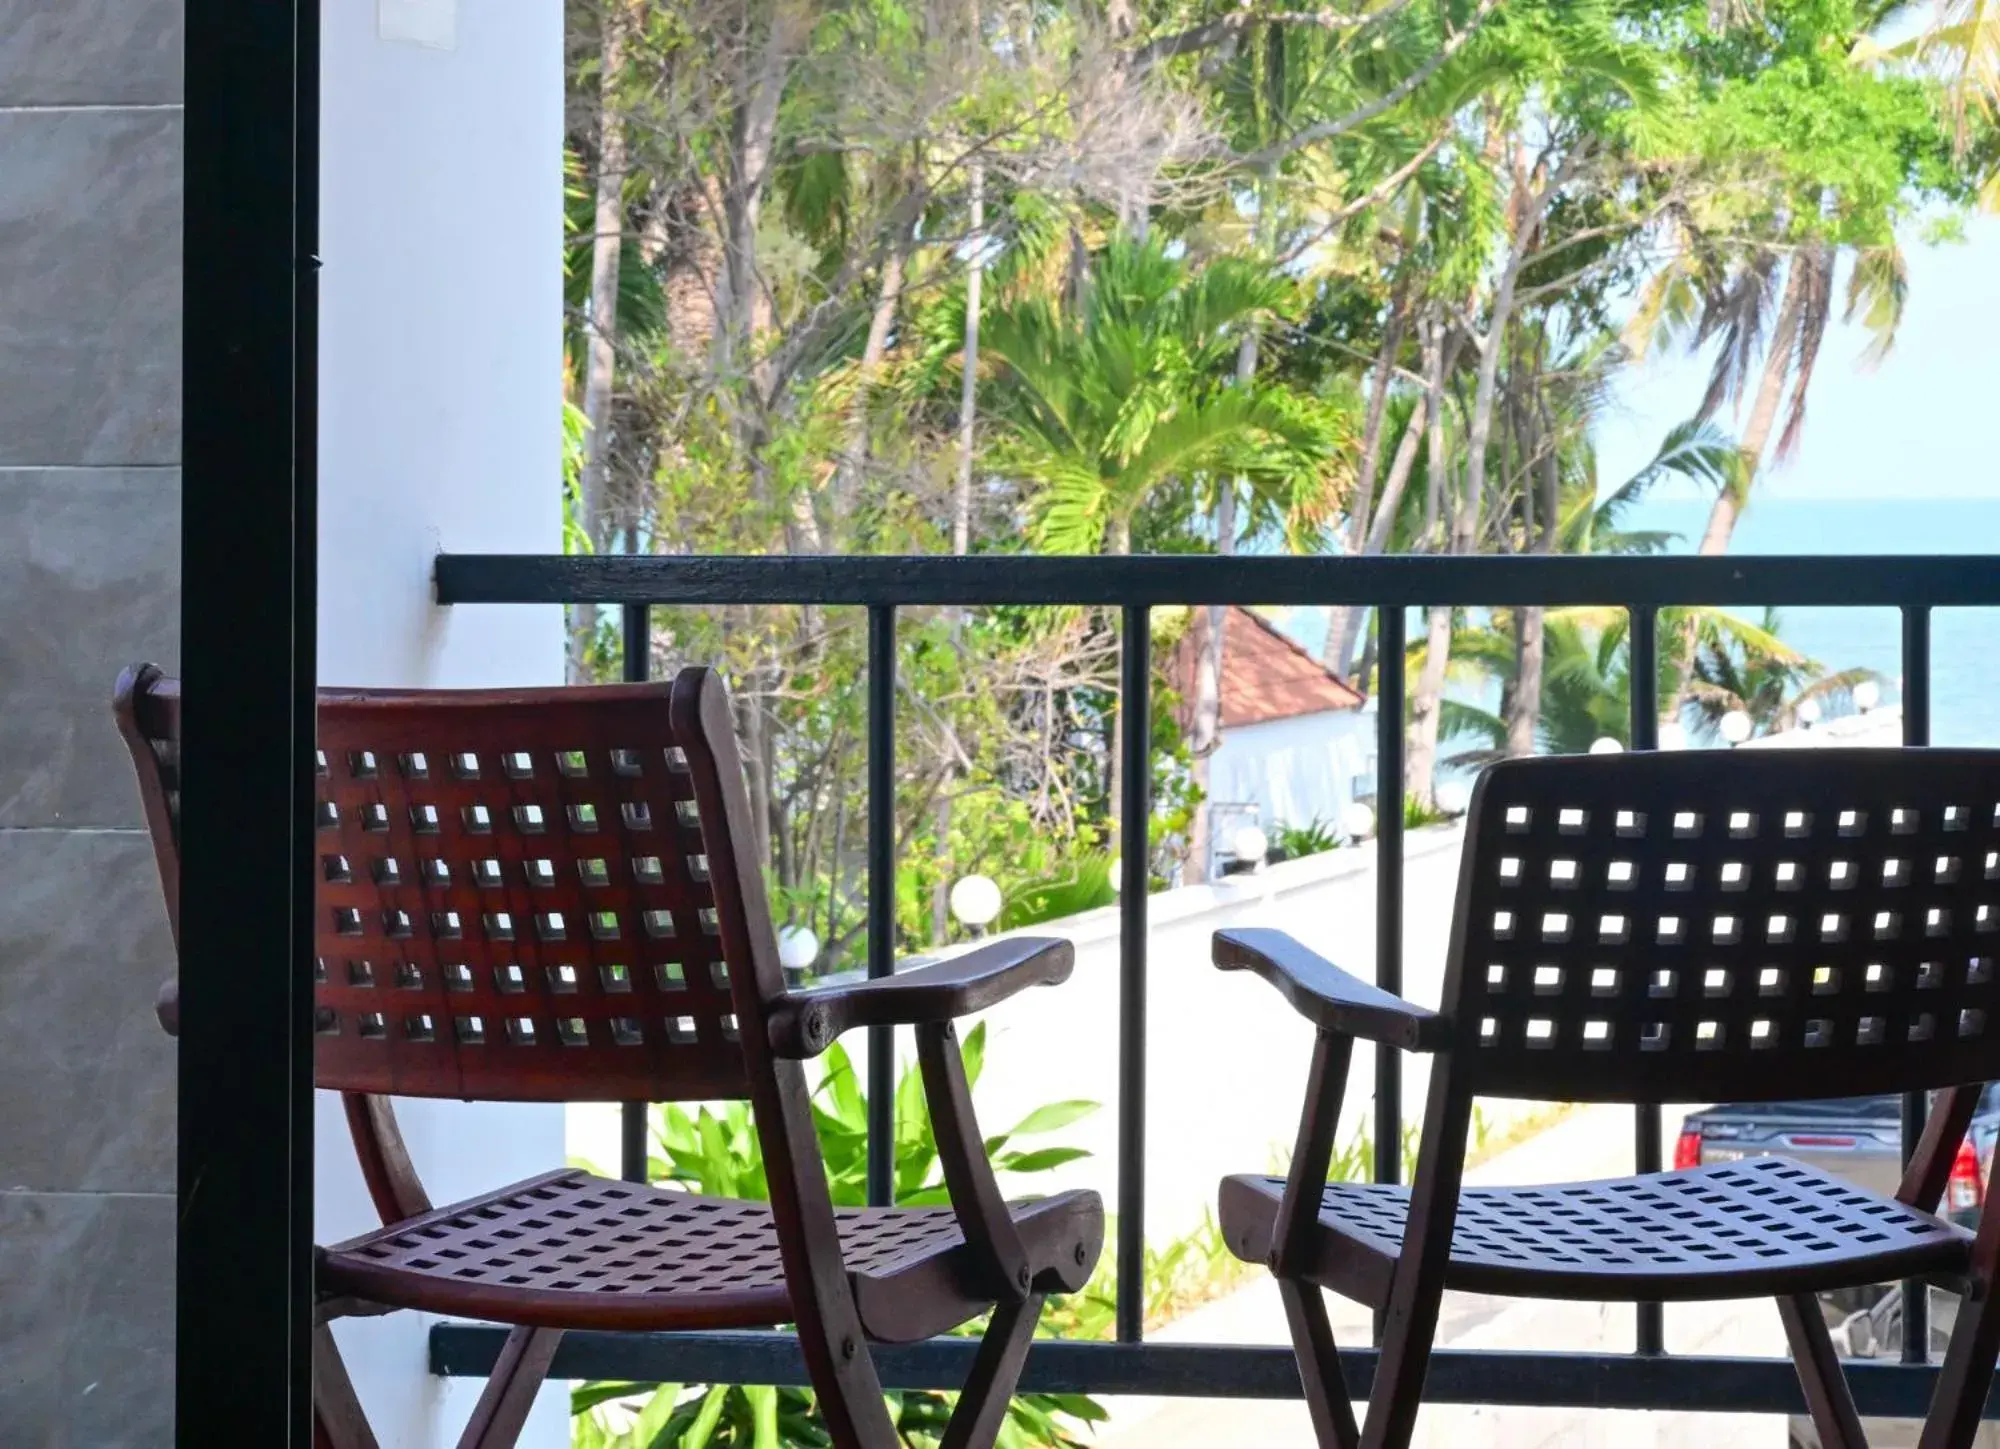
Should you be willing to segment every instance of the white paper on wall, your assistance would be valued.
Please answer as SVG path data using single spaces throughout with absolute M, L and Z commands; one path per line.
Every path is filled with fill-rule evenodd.
M 378 0 L 378 33 L 381 40 L 413 44 L 433 49 L 452 50 L 456 45 L 457 0 Z

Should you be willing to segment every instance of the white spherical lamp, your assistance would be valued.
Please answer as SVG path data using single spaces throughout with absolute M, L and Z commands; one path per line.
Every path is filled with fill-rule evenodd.
M 1748 713 L 1740 709 L 1731 709 L 1721 717 L 1718 726 L 1722 738 L 1732 746 L 1739 745 L 1748 740 L 1754 731 L 1754 722 Z
M 1435 788 L 1434 797 L 1437 807 L 1449 815 L 1462 816 L 1468 811 L 1471 798 L 1471 786 L 1461 779 L 1451 779 L 1440 784 Z
M 1863 679 L 1854 686 L 1852 692 L 1852 699 L 1857 710 L 1864 713 L 1871 711 L 1879 705 L 1881 697 L 1880 685 L 1874 679 Z
M 1615 737 L 1607 736 L 1601 736 L 1592 742 L 1589 748 L 1589 753 L 1595 755 L 1605 755 L 1623 752 L 1624 746 L 1622 742 Z
M 781 966 L 789 970 L 802 972 L 811 968 L 819 958 L 820 946 L 817 936 L 810 928 L 799 926 L 786 926 L 778 932 L 778 952 Z
M 1809 698 L 1799 704 L 1796 711 L 1797 717 L 1801 724 L 1808 728 L 1819 722 L 1822 714 L 1821 706 L 1817 700 Z
M 991 924 L 1000 914 L 1003 904 L 1002 894 L 997 884 L 989 877 L 975 874 L 964 877 L 953 885 L 948 896 L 949 908 L 956 919 L 970 929 L 979 930 Z
M 1665 721 L 1660 724 L 1658 730 L 1658 749 L 1662 751 L 1680 751 L 1688 748 L 1689 742 L 1685 727 L 1677 721 Z
M 1353 801 L 1343 808 L 1339 822 L 1342 833 L 1354 839 L 1361 839 L 1372 835 L 1375 829 L 1376 817 L 1374 810 L 1368 805 L 1359 801 Z
M 1269 842 L 1266 833 L 1256 825 L 1247 825 L 1238 829 L 1231 838 L 1231 852 L 1236 861 L 1260 866 L 1265 861 L 1269 848 Z

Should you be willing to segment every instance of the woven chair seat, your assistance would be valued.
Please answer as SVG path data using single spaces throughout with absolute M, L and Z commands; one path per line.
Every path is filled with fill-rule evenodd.
M 1541 1187 L 1469 1187 L 1460 1196 L 1445 1286 L 1469 1292 L 1601 1300 L 1707 1299 L 1829 1290 L 1913 1276 L 1951 1275 L 1967 1268 L 1972 1235 L 1951 1223 L 1774 1155 L 1662 1174 Z M 1364 1302 L 1381 1302 L 1404 1238 L 1410 1191 L 1398 1186 L 1334 1182 L 1323 1191 L 1320 1221 L 1327 1233 L 1313 1277 Z M 1246 1259 L 1267 1253 L 1284 1179 L 1246 1176 L 1227 1179 L 1222 1190 L 1222 1222 L 1231 1244 Z
M 769 1203 L 683 1193 L 566 1170 L 554 1172 L 327 1247 L 319 1269 L 322 1293 L 415 1309 L 557 1328 L 646 1330 L 768 1326 L 794 1317 Z M 836 1209 L 843 1256 L 867 1332 L 884 1341 L 910 1341 L 958 1325 L 964 1307 L 993 1301 L 950 1208 Z M 1089 1194 L 1066 1194 L 1009 1206 L 1038 1274 L 1074 1252 L 1079 1230 L 1101 1237 L 1101 1210 Z

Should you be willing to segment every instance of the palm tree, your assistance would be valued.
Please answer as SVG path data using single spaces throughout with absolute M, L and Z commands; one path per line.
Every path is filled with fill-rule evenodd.
M 1238 375 L 1237 356 L 1243 336 L 1279 315 L 1292 298 L 1292 283 L 1279 271 L 1230 257 L 1197 269 L 1156 241 L 1118 238 L 1095 259 L 1078 306 L 1063 306 L 1044 291 L 1029 292 L 994 310 L 984 325 L 984 350 L 1001 364 L 991 412 L 1003 431 L 994 453 L 999 468 L 1033 484 L 1029 539 L 1041 552 L 1129 554 L 1136 515 L 1168 486 L 1195 483 L 1213 490 L 1248 485 L 1254 506 L 1311 516 L 1323 513 L 1342 476 L 1332 464 L 1343 430 L 1337 409 L 1278 385 Z M 1118 722 L 1109 745 L 1108 802 L 1113 830 L 1119 815 Z
M 1844 703 L 1858 684 L 1880 678 L 1875 671 L 1857 667 L 1828 674 L 1820 663 L 1793 652 L 1754 648 L 1746 639 L 1716 634 L 1702 642 L 1688 692 L 1691 708 L 1713 728 L 1732 710 L 1747 714 L 1757 735 L 1794 728 L 1800 707 L 1809 701 Z M 1777 610 L 1766 608 L 1759 629 L 1774 639 L 1782 624 Z
M 1281 273 L 1233 257 L 1195 269 L 1156 242 L 1120 238 L 1095 258 L 1080 306 L 1070 307 L 1043 293 L 1030 293 L 994 309 L 984 324 L 984 350 L 1001 364 L 991 413 L 1002 428 L 995 459 L 1001 469 L 1035 485 L 1029 529 L 1035 547 L 1052 553 L 1130 553 L 1134 516 L 1167 484 L 1236 477 L 1287 508 L 1315 506 L 1339 477 L 1330 466 L 1342 431 L 1337 413 L 1282 386 L 1235 378 L 1235 357 L 1244 331 L 1279 315 L 1291 299 L 1292 285 Z

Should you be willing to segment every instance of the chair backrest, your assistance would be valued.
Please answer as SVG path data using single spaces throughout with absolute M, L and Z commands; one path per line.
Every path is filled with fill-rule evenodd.
M 763 1030 L 766 1004 L 783 989 L 760 875 L 746 866 L 747 807 L 721 683 L 705 670 L 686 670 L 670 683 L 562 689 L 463 691 L 321 691 L 314 842 L 316 1078 L 319 1086 L 359 1093 L 523 1101 L 707 1099 L 750 1095 L 742 1033 Z M 155 671 L 137 670 L 121 688 L 120 718 L 141 776 L 171 910 L 177 902 L 179 690 Z
M 1498 763 L 1484 773 L 1471 805 L 1444 996 L 1454 1038 L 1454 1083 L 1465 1092 L 1557 1099 L 1620 1101 L 1775 1099 L 1924 1089 L 2000 1078 L 2000 751 L 1811 749 L 1566 757 Z

